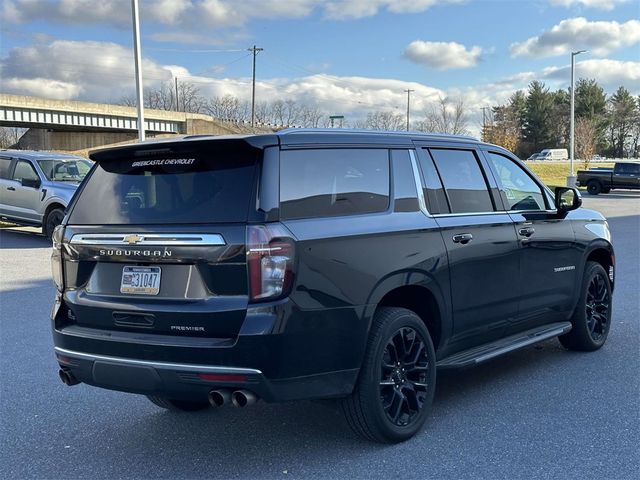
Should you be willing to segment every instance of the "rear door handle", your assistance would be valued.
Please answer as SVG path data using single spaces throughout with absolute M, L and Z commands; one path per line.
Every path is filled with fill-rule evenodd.
M 15 187 L 9 186 L 11 187 L 7 187 L 7 190 L 11 191 L 15 191 L 16 190 Z
M 521 236 L 529 237 L 535 233 L 535 229 L 532 227 L 523 227 L 519 229 L 518 232 Z
M 452 237 L 453 242 L 456 243 L 466 244 L 470 242 L 473 238 L 473 235 L 469 233 L 465 233 L 461 234 L 457 234 Z

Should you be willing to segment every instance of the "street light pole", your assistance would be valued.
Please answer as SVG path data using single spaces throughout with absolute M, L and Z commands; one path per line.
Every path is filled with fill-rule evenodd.
M 136 82 L 137 106 L 137 114 L 138 136 L 140 142 L 145 141 L 145 124 L 144 115 L 143 90 L 141 64 L 140 29 L 139 26 L 139 13 L 138 0 L 131 0 L 132 16 L 133 22 L 134 44 L 135 72 Z
M 586 52 L 586 50 L 580 50 L 575 52 L 571 52 L 571 84 L 570 88 L 571 92 L 570 109 L 570 168 L 569 175 L 567 179 L 567 186 L 574 187 L 576 182 L 576 178 L 574 172 L 574 131 L 575 121 L 574 117 L 575 105 L 575 57 L 580 54 Z

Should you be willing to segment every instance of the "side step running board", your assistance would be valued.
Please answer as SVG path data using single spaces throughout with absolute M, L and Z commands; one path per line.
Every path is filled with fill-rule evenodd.
M 518 349 L 564 334 L 570 331 L 572 327 L 571 322 L 559 322 L 546 325 L 522 332 L 496 341 L 454 354 L 437 362 L 437 367 L 441 369 L 469 367 Z

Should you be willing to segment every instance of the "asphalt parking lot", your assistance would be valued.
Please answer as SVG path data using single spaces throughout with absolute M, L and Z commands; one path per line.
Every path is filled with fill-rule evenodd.
M 566 352 L 553 340 L 520 351 L 474 369 L 440 375 L 435 402 L 425 429 L 415 438 L 401 445 L 387 446 L 368 443 L 355 438 L 334 406 L 313 402 L 272 405 L 260 403 L 250 408 L 175 414 L 158 409 L 143 397 L 82 386 L 66 387 L 58 380 L 47 318 L 54 294 L 49 265 L 50 243 L 26 230 L 0 230 L 0 477 L 9 479 L 36 478 L 207 478 L 579 478 L 618 479 L 635 478 L 640 468 L 640 304 L 640 193 L 614 192 L 608 195 L 584 198 L 584 206 L 602 211 L 609 219 L 616 249 L 617 271 L 613 321 L 608 342 L 601 350 L 590 354 Z

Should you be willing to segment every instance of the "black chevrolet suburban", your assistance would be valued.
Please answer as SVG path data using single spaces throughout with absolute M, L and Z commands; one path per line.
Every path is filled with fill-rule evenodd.
M 189 411 L 228 404 L 243 407 L 260 399 L 275 402 L 303 399 L 338 399 L 350 426 L 365 439 L 392 443 L 411 438 L 425 423 L 434 394 L 437 370 L 470 366 L 556 336 L 567 349 L 589 351 L 602 347 L 610 329 L 615 261 L 607 222 L 599 213 L 581 208 L 580 193 L 572 188 L 547 189 L 510 151 L 466 137 L 368 131 L 295 129 L 272 134 L 241 136 L 195 136 L 94 151 L 94 166 L 54 234 L 53 275 L 58 290 L 51 317 L 59 375 L 66 385 L 81 384 L 146 395 L 155 404 L 166 409 Z

